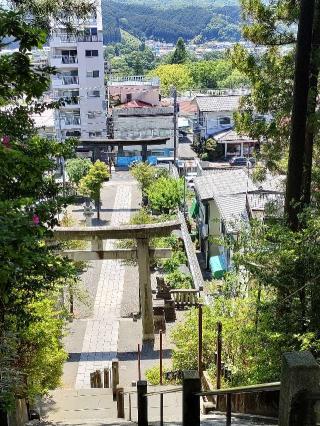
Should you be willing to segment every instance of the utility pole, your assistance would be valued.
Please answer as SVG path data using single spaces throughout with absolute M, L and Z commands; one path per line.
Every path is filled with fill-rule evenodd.
M 174 165 L 176 165 L 177 157 L 177 115 L 178 111 L 177 100 L 177 91 L 175 87 L 173 87 L 172 92 L 173 96 L 174 108 L 174 115 L 173 119 L 174 123 Z

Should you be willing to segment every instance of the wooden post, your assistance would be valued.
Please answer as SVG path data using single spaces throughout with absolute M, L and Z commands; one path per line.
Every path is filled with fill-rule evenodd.
M 147 148 L 148 148 L 146 144 L 143 144 L 142 147 L 142 161 L 145 162 L 147 161 Z
M 140 295 L 141 309 L 142 319 L 143 337 L 143 341 L 154 341 L 154 322 L 153 317 L 152 294 L 150 272 L 149 240 L 148 238 L 139 239 L 137 241 L 137 253 L 139 272 L 139 283 Z
M 140 344 L 138 344 L 138 379 L 140 382 L 141 378 L 141 355 Z
M 137 397 L 138 419 L 138 426 L 148 426 L 148 403 L 146 394 L 147 392 L 147 381 L 138 381 L 137 384 Z
M 163 376 L 163 346 L 162 348 L 163 343 L 162 334 L 162 330 L 160 330 L 160 385 L 164 384 L 163 383 Z
M 131 421 L 132 421 L 132 412 L 131 405 L 132 407 L 131 400 L 131 393 L 129 393 L 128 396 L 129 413 L 128 420 Z
M 112 360 L 112 385 L 113 399 L 115 402 L 116 398 L 116 392 L 117 386 L 119 383 L 119 362 L 117 359 L 113 359 L 115 360 Z
M 91 388 L 95 388 L 95 373 L 90 373 L 90 384 Z
M 109 388 L 110 386 L 110 372 L 109 368 L 105 368 L 104 371 L 104 388 Z
M 160 426 L 164 426 L 164 419 L 163 402 L 163 393 L 161 393 L 160 396 Z
M 102 375 L 101 370 L 96 370 L 95 375 L 96 373 L 96 386 L 97 388 L 101 388 L 103 387 L 102 380 Z
M 202 306 L 203 305 L 199 304 L 198 309 L 198 370 L 200 379 L 202 378 L 203 370 L 202 357 L 203 359 L 203 352 L 202 329 Z
M 125 418 L 124 399 L 124 389 L 122 388 L 117 388 L 117 394 L 116 392 L 117 400 L 117 418 Z
M 200 426 L 200 397 L 194 394 L 201 391 L 201 383 L 198 371 L 193 370 L 189 370 L 183 372 L 183 408 L 182 406 L 183 414 L 183 426 Z
M 217 324 L 217 354 L 216 373 L 217 377 L 216 388 L 219 389 L 221 388 L 221 363 L 222 353 L 222 324 L 223 323 L 219 322 Z
M 232 408 L 231 401 L 232 403 L 232 396 L 231 394 L 227 394 L 226 397 L 226 426 L 231 426 L 231 422 Z

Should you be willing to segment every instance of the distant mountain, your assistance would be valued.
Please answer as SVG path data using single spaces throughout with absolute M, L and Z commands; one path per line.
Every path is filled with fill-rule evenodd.
M 117 0 L 122 3 L 143 5 L 153 7 L 164 9 L 181 8 L 190 6 L 212 8 L 210 7 L 233 6 L 239 6 L 239 0 Z
M 210 1 L 210 8 L 199 7 L 198 3 L 204 4 L 209 2 L 209 0 L 192 0 L 198 6 L 185 6 L 191 3 L 191 0 L 168 0 L 161 2 L 166 4 L 166 8 L 156 7 L 158 0 L 148 0 L 148 4 L 154 4 L 154 8 L 143 4 L 143 0 L 102 0 L 104 32 L 104 39 L 105 43 L 119 42 L 121 39 L 120 29 L 124 30 L 141 39 L 153 39 L 162 41 L 175 43 L 180 36 L 186 40 L 190 40 L 196 37 L 200 41 L 212 40 L 227 41 L 237 41 L 241 38 L 240 29 L 240 10 L 239 6 L 211 6 L 219 2 Z M 185 7 L 177 7 L 180 1 Z M 168 8 L 168 3 L 172 4 L 172 8 Z

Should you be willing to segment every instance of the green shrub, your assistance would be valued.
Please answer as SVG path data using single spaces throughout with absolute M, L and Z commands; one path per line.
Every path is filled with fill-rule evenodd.
M 183 193 L 184 187 L 182 179 L 169 178 L 165 177 L 161 177 L 154 181 L 149 187 L 147 191 L 147 195 L 149 200 L 150 206 L 153 210 L 158 212 L 162 214 L 168 214 L 173 212 L 177 209 L 180 204 L 183 197 Z
M 170 285 L 173 289 L 185 289 L 192 288 L 192 277 L 183 273 L 178 270 L 176 270 L 166 275 L 165 276 L 165 282 Z

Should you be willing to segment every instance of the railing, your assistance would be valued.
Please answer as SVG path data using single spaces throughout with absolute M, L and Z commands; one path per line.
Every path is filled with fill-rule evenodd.
M 79 84 L 79 77 L 77 76 L 56 76 L 53 78 L 53 82 L 55 83 L 59 83 L 62 85 Z
M 272 383 L 260 384 L 256 385 L 239 387 L 220 389 L 213 390 L 196 393 L 196 396 L 203 397 L 225 395 L 226 397 L 226 426 L 231 426 L 232 407 L 231 400 L 231 396 L 237 394 L 254 393 L 272 391 L 280 391 L 281 382 L 274 382 Z
M 80 42 L 94 42 L 103 41 L 103 38 L 101 36 L 97 35 L 79 35 L 81 36 L 77 36 L 77 41 Z
M 55 55 L 51 57 L 53 58 L 51 59 L 60 61 L 61 64 L 71 64 L 78 63 L 78 58 L 77 56 L 59 55 Z
M 130 86 L 130 83 L 135 84 L 139 83 L 140 84 L 146 83 L 147 85 L 158 86 L 160 85 L 160 79 L 156 77 L 149 77 L 141 75 L 137 76 L 128 76 L 120 77 L 114 76 L 110 77 L 107 83 L 107 85 L 112 86 L 116 86 L 120 83 L 125 83 Z
M 80 117 L 73 117 L 69 118 L 65 118 L 61 120 L 64 122 L 64 125 L 79 125 L 81 124 L 81 120 Z
M 173 289 L 175 290 L 170 290 L 170 294 L 171 293 L 177 309 L 181 309 L 198 306 L 199 304 L 199 299 L 200 291 L 196 289 Z
M 64 106 L 73 105 L 78 105 L 80 102 L 80 97 L 78 96 L 72 96 L 70 97 L 55 97 L 55 100 L 59 100 L 59 101 L 64 103 L 63 107 Z

